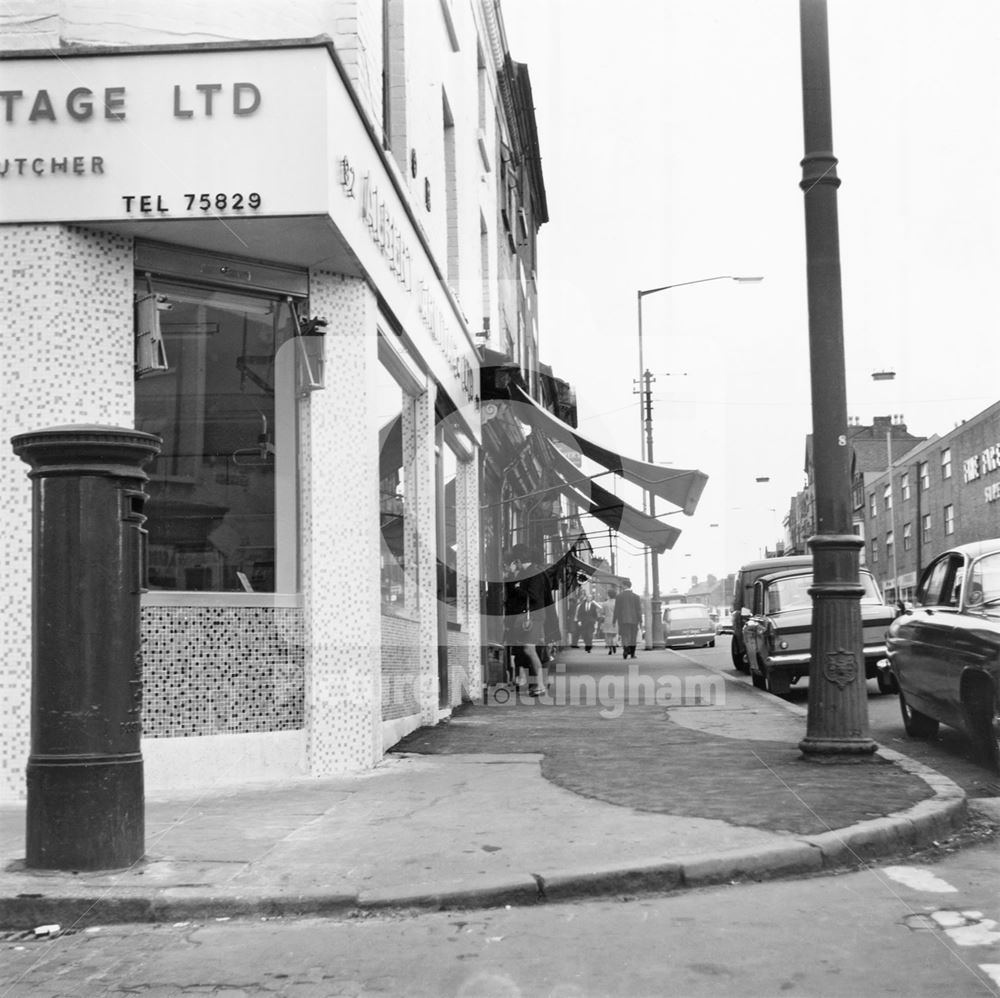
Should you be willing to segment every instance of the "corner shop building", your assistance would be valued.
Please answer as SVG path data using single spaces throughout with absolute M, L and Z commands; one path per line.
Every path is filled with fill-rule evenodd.
M 164 449 L 148 470 L 148 592 L 142 596 L 144 754 L 147 789 L 331 773 L 371 766 L 403 733 L 438 719 L 480 687 L 477 355 L 460 310 L 442 281 L 397 175 L 364 122 L 331 45 L 312 42 L 101 50 L 51 57 L 23 54 L 0 61 L 0 239 L 3 245 L 3 437 L 63 424 L 132 426 L 162 436 Z M 29 744 L 31 663 L 31 488 L 26 469 L 7 445 L 0 454 L 5 562 L 0 675 L 0 800 L 21 797 Z M 325 336 L 299 336 L 317 317 L 326 321 Z M 66 565 L 85 587 L 87 565 Z

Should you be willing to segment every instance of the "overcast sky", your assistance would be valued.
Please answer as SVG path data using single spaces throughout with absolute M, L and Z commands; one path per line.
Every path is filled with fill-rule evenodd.
M 726 575 L 775 539 L 790 496 L 802 487 L 805 437 L 811 430 L 801 157 L 803 149 L 798 4 L 793 0 L 569 0 L 502 0 L 510 54 L 530 69 L 550 218 L 538 241 L 541 358 L 577 388 L 581 432 L 640 457 L 636 291 L 719 275 L 762 275 L 761 285 L 711 281 L 643 298 L 644 361 L 657 378 L 654 393 L 654 458 L 705 471 L 711 478 L 695 518 L 670 517 L 685 533 L 661 561 L 662 588 L 687 587 L 688 576 Z M 911 432 L 923 435 L 947 432 L 1000 397 L 997 369 L 1000 127 L 1000 4 L 993 0 L 829 0 L 834 147 L 838 165 L 848 413 L 869 424 L 875 415 L 902 414 Z M 872 371 L 895 369 L 895 382 L 871 382 Z

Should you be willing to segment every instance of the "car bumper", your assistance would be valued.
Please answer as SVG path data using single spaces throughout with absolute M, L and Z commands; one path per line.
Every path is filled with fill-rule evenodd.
M 803 675 L 808 673 L 811 656 L 810 651 L 804 652 L 790 652 L 786 654 L 778 654 L 764 658 L 764 665 L 770 671 L 792 672 Z M 879 664 L 886 656 L 886 647 L 884 643 L 876 645 L 864 645 L 863 651 L 866 675 L 873 677 Z
M 694 645 L 701 645 L 715 640 L 716 636 L 714 632 L 695 633 L 694 634 L 665 636 L 664 640 L 666 648 Z

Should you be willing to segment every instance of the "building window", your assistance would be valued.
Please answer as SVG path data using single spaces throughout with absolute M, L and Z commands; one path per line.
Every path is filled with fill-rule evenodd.
M 871 560 L 873 564 L 877 564 L 879 560 L 879 553 L 878 540 L 874 537 L 871 541 Z
M 488 73 L 486 60 L 481 47 L 477 47 L 477 124 L 480 132 L 484 134 L 487 127 L 488 113 Z
M 931 514 L 925 514 L 922 516 L 921 531 L 922 541 L 925 543 L 929 543 L 931 538 Z
M 406 64 L 405 58 L 406 46 L 404 11 L 404 0 L 382 0 L 383 34 L 383 146 L 390 150 L 403 173 L 413 179 L 417 177 L 415 154 L 408 151 Z
M 480 213 L 479 239 L 480 249 L 480 267 L 483 323 L 481 330 L 484 340 L 490 340 L 490 318 L 492 307 L 492 299 L 491 292 L 493 283 L 490 265 L 490 235 L 485 217 Z
M 941 458 L 942 480 L 949 480 L 952 476 L 952 465 L 951 448 L 946 448 L 942 451 Z
M 920 490 L 925 491 L 929 490 L 929 477 L 928 462 L 920 462 L 918 466 L 918 471 L 920 483 Z
M 906 523 L 903 527 L 903 541 L 904 551 L 909 551 L 912 547 L 912 523 Z
M 166 368 L 141 375 L 135 385 L 136 427 L 163 437 L 162 451 L 148 469 L 148 586 L 153 591 L 294 593 L 298 591 L 298 458 L 295 327 L 290 299 L 265 294 L 185 285 L 142 274 L 136 277 L 138 291 L 162 296 L 170 309 L 158 313 Z
M 886 541 L 885 545 L 887 561 L 891 563 L 894 555 L 894 531 L 888 531 L 886 535 Z
M 883 487 L 883 505 L 885 512 L 890 512 L 892 509 L 892 487 L 890 482 Z
M 946 536 L 952 535 L 954 532 L 954 507 L 952 504 L 944 505 L 943 515 L 944 523 L 944 532 Z
M 373 387 L 375 402 L 375 426 L 379 447 L 380 544 L 381 605 L 395 612 L 417 612 L 418 568 L 415 511 L 417 499 L 415 485 L 415 408 L 413 396 L 403 386 L 393 370 L 392 358 L 380 336 L 380 360 Z
M 909 472 L 905 472 L 900 476 L 901 500 L 906 501 L 911 498 L 911 489 Z
M 869 498 L 869 502 L 870 516 L 874 519 L 877 515 L 877 507 L 876 492 L 871 492 Z
M 459 220 L 456 137 L 455 119 L 447 95 L 442 93 L 443 137 L 446 231 L 446 260 L 448 281 L 454 291 L 458 289 L 460 269 Z

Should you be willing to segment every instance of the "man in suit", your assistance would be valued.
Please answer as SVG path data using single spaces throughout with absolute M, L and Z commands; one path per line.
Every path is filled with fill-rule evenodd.
M 592 649 L 594 633 L 598 622 L 600 611 L 599 604 L 588 594 L 584 594 L 579 602 L 576 616 L 579 632 L 583 639 L 585 651 L 589 654 Z
M 643 622 L 641 599 L 631 589 L 631 581 L 626 579 L 623 583 L 622 590 L 615 599 L 613 622 L 618 628 L 622 644 L 624 659 L 635 658 L 637 637 L 637 631 Z

